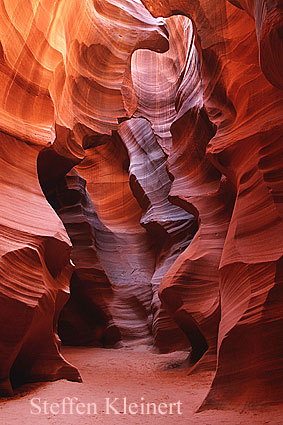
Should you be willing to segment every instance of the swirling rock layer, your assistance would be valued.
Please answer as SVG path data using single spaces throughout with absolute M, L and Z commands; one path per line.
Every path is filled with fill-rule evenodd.
M 54 184 L 54 173 L 48 181 L 45 169 L 52 154 L 54 159 L 56 154 L 52 147 L 40 152 L 38 160 L 38 167 L 39 175 L 46 198 L 60 217 L 71 239 L 73 246 L 71 257 L 72 261 L 75 266 L 75 271 L 72 277 L 70 285 L 71 296 L 59 317 L 59 334 L 64 344 L 79 345 L 113 345 L 120 339 L 119 330 L 114 326 L 112 317 L 109 311 L 109 305 L 113 295 L 109 281 L 101 265 L 95 246 L 96 242 L 95 233 L 99 221 L 88 193 L 85 188 L 86 181 L 74 170 L 70 171 L 65 177 L 59 177 Z M 58 157 L 57 167 L 60 157 Z
M 84 149 L 91 144 L 88 137 L 103 133 L 110 134 L 118 125 L 120 119 L 132 115 L 137 104 L 130 73 L 130 59 L 134 50 L 142 47 L 164 52 L 168 47 L 167 31 L 163 19 L 154 19 L 139 1 L 40 1 L 27 0 L 17 3 L 7 0 L 0 0 L 0 80 L 1 84 L 0 105 L 1 156 L 4 165 L 1 169 L 2 242 L 1 247 L 1 292 L 5 306 L 1 311 L 1 389 L 2 393 L 11 393 L 10 374 L 14 382 L 23 381 L 57 379 L 63 377 L 79 379 L 78 372 L 60 357 L 56 332 L 58 316 L 68 296 L 70 274 L 70 242 L 60 221 L 46 201 L 38 182 L 37 170 L 41 186 L 50 202 L 56 204 L 56 191 L 63 200 L 53 207 L 60 213 L 75 247 L 73 257 L 77 264 L 76 272 L 72 279 L 72 292 L 81 296 L 80 309 L 88 307 L 92 314 L 81 325 L 81 342 L 114 339 L 112 317 L 107 304 L 112 290 L 94 247 L 92 210 L 88 218 L 91 202 L 85 192 L 80 199 L 67 199 L 82 192 L 82 181 L 78 177 L 76 189 L 69 188 L 76 175 L 72 174 L 65 180 L 65 175 L 85 157 Z M 141 261 L 147 264 L 143 285 L 149 288 L 151 265 L 155 258 L 148 259 L 140 255 Z M 131 238 L 114 235 L 117 248 L 125 243 L 131 258 Z M 151 291 L 140 291 L 142 310 L 150 305 Z M 137 313 L 144 333 L 149 334 L 147 313 Z M 144 230 L 137 229 L 137 238 L 131 237 L 139 252 L 139 237 L 144 242 Z M 71 304 L 77 298 L 74 294 L 64 313 L 73 308 Z M 37 157 L 42 147 L 48 147 L 43 156 Z M 127 290 L 126 299 L 132 299 Z M 77 322 L 83 318 L 78 313 Z M 55 141 L 52 151 L 49 145 Z M 89 205 L 81 206 L 86 200 Z
M 170 318 L 161 304 L 158 295 L 159 286 L 162 278 L 179 255 L 189 244 L 196 230 L 196 223 L 194 217 L 182 209 L 172 204 L 167 200 L 171 185 L 166 169 L 166 162 L 164 153 L 158 144 L 149 122 L 142 118 L 135 118 L 119 125 L 119 134 L 128 150 L 130 163 L 129 170 L 131 188 L 143 211 L 141 222 L 152 238 L 156 238 L 155 248 L 156 252 L 156 261 L 154 273 L 151 280 L 152 292 L 153 332 L 156 344 L 162 351 L 175 348 L 185 339 L 176 329 L 176 325 Z M 167 339 L 170 334 L 170 345 Z
M 66 378 L 79 379 L 77 371 L 60 357 L 56 329 L 58 317 L 67 296 L 70 273 L 70 242 L 63 227 L 64 223 L 73 245 L 72 258 L 76 268 L 71 281 L 71 299 L 61 315 L 60 326 L 66 342 L 93 344 L 140 338 L 150 341 L 152 333 L 159 350 L 166 351 L 191 343 L 192 349 L 188 362 L 189 366 L 216 364 L 216 375 L 202 407 L 229 407 L 282 401 L 282 255 L 282 132 L 282 3 L 269 0 L 198 1 L 168 0 L 102 0 L 21 1 L 0 0 L 0 103 L 1 217 L 0 286 L 1 320 L 0 389 L 3 394 L 12 393 L 11 382 Z M 59 214 L 61 222 L 45 199 Z M 75 342 L 72 329 L 77 329 Z
M 77 171 L 87 180 L 87 188 L 99 220 L 96 235 L 96 247 L 103 267 L 113 289 L 113 299 L 111 305 L 112 314 L 115 322 L 119 323 L 119 327 L 124 339 L 128 339 L 139 335 L 142 339 L 150 336 L 150 325 L 151 315 L 150 306 L 152 297 L 150 283 L 154 265 L 154 258 L 150 241 L 146 232 L 140 225 L 141 210 L 130 188 L 128 172 L 126 168 L 128 159 L 126 152 L 117 136 L 97 138 L 96 146 L 87 150 L 85 159 L 77 167 Z
M 282 77 L 278 73 L 277 63 L 282 60 L 282 46 L 276 34 L 280 33 L 278 19 L 282 12 L 280 5 L 266 1 L 250 2 L 208 2 L 184 2 L 177 0 L 156 3 L 149 1 L 143 1 L 155 16 L 169 16 L 177 10 L 192 18 L 195 24 L 201 67 L 200 81 L 202 88 L 202 101 L 210 121 L 216 125 L 216 133 L 207 139 L 208 144 L 205 155 L 226 178 L 236 195 L 231 218 L 226 215 L 226 230 L 222 235 L 219 256 L 219 285 L 221 301 L 221 316 L 218 339 L 218 364 L 215 379 L 203 406 L 228 406 L 249 403 L 277 402 L 282 401 L 282 365 L 278 356 L 282 349 L 279 329 L 282 324 L 282 273 L 282 159 L 282 102 L 282 93 L 276 88 L 282 85 Z M 199 113 L 181 98 L 179 115 L 172 127 L 173 147 L 179 141 L 181 134 L 180 128 L 185 128 L 185 116 Z M 179 258 L 163 281 L 161 290 L 174 291 L 176 278 L 175 269 Z M 185 197 L 197 208 L 201 217 L 203 210 L 206 214 L 212 208 L 199 206 L 194 198 L 196 182 Z M 178 200 L 184 199 L 184 191 L 176 178 L 171 193 Z M 189 141 L 197 132 L 197 120 L 186 127 Z M 173 150 L 169 163 L 174 175 L 179 176 Z M 184 86 L 185 92 L 191 93 L 199 78 L 194 78 Z M 194 255 L 198 258 L 203 250 L 207 251 L 207 245 L 201 241 Z M 200 184 L 203 189 L 208 182 L 207 175 Z M 221 241 L 216 233 L 212 245 Z M 184 290 L 180 298 L 185 300 L 188 293 Z M 227 199 L 227 190 L 220 197 L 223 203 L 223 198 Z M 200 196 L 200 203 L 207 197 Z M 201 196 L 201 187 L 196 194 Z M 214 231 L 218 227 L 214 220 Z M 195 239 L 188 249 L 192 249 Z M 187 270 L 193 270 L 193 266 L 189 266 Z
M 56 332 L 59 313 L 68 298 L 69 290 L 69 280 L 72 270 L 69 260 L 70 252 L 70 242 L 61 222 L 47 202 L 40 188 L 36 170 L 39 148 L 0 132 L 0 155 L 1 205 L 0 300 L 1 351 L 0 358 L 0 395 L 12 395 L 12 387 L 18 383 L 60 379 L 65 378 L 76 380 L 80 379 L 78 371 L 64 360 L 59 353 L 59 339 Z

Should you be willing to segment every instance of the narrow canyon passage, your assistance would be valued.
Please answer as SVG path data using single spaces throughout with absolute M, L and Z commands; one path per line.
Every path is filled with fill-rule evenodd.
M 283 0 L 0 0 L 0 425 L 64 424 L 68 425 L 115 424 L 283 425 L 283 136 L 283 45 L 282 40 Z
M 66 359 L 79 368 L 84 383 L 76 383 L 63 380 L 50 383 L 24 385 L 18 388 L 13 399 L 1 399 L 0 404 L 1 425 L 15 425 L 20 423 L 24 425 L 90 425 L 94 424 L 105 425 L 141 425 L 162 424 L 171 425 L 244 425 L 248 423 L 254 425 L 282 425 L 283 408 L 260 408 L 250 411 L 212 410 L 195 413 L 209 390 L 213 376 L 213 372 L 200 372 L 187 376 L 186 368 L 179 367 L 187 356 L 187 352 L 179 351 L 168 354 L 155 354 L 147 345 L 132 345 L 121 349 L 107 349 L 83 347 L 65 347 L 62 351 Z M 73 399 L 71 408 L 68 397 Z M 146 405 L 151 402 L 149 410 Z

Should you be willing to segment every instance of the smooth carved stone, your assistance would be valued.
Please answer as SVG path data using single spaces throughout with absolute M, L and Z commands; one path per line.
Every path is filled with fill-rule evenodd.
M 150 239 L 146 231 L 140 224 L 141 210 L 130 188 L 128 170 L 128 158 L 126 150 L 117 135 L 112 137 L 108 136 L 102 136 L 100 141 L 96 139 L 96 146 L 86 151 L 86 157 L 76 168 L 87 182 L 86 186 L 92 201 L 99 220 L 96 224 L 96 248 L 103 268 L 111 284 L 113 292 L 113 299 L 109 307 L 115 324 L 119 329 L 124 340 L 139 338 L 150 338 L 152 317 L 151 310 L 151 302 L 152 294 L 150 282 L 154 269 L 155 258 Z
M 96 241 L 95 230 L 98 219 L 89 195 L 85 189 L 86 181 L 74 170 L 70 171 L 66 176 L 64 176 L 68 162 L 54 151 L 53 147 L 40 151 L 38 162 L 38 168 L 40 181 L 44 192 L 47 199 L 57 213 L 64 224 L 73 245 L 71 257 L 75 270 L 70 283 L 70 289 L 71 295 L 59 317 L 59 334 L 64 344 L 73 345 L 94 345 L 113 346 L 120 340 L 120 334 L 118 329 L 114 324 L 109 308 L 113 294 L 111 286 L 102 266 L 95 247 Z M 57 175 L 56 181 L 54 173 L 48 174 L 46 170 L 51 162 L 56 163 Z
M 172 257 L 167 258 L 170 244 L 165 243 L 160 256 L 162 268 L 157 269 L 153 279 L 155 291 L 154 301 L 157 306 L 157 293 L 161 279 L 166 274 L 159 289 L 160 295 L 175 320 L 187 335 L 194 348 L 195 332 L 199 334 L 201 349 L 205 351 L 208 343 L 210 352 L 215 356 L 219 317 L 219 279 L 218 268 L 225 236 L 230 216 L 230 209 L 225 213 L 226 204 L 222 202 L 224 184 L 220 184 L 220 174 L 205 160 L 205 147 L 215 131 L 202 108 L 203 102 L 198 70 L 198 55 L 194 46 L 194 37 L 192 23 L 188 18 L 175 16 L 167 19 L 170 38 L 170 50 L 161 56 L 151 52 L 135 52 L 132 68 L 134 86 L 138 94 L 139 113 L 148 117 L 153 123 L 153 131 L 157 133 L 158 141 L 169 154 L 168 160 L 169 170 L 174 180 L 172 185 L 167 176 L 165 166 L 161 175 L 161 159 L 157 160 L 158 150 L 150 148 L 155 139 L 149 123 L 138 124 L 141 120 L 130 120 L 120 125 L 119 132 L 125 142 L 126 137 L 137 145 L 139 143 L 141 152 L 133 152 L 133 147 L 127 145 L 131 157 L 135 154 L 135 162 L 145 164 L 151 160 L 152 166 L 150 172 L 144 167 L 137 173 L 134 161 L 130 166 L 131 181 L 137 181 L 144 191 L 138 195 L 144 202 L 145 213 L 142 222 L 149 226 L 155 221 L 172 237 Z M 179 208 L 170 206 L 168 194 L 171 200 L 199 217 L 200 228 L 192 244 L 192 249 L 188 248 L 189 240 L 194 234 L 188 223 L 174 229 L 180 213 L 185 218 L 187 213 Z M 200 239 L 206 242 L 206 248 L 198 260 L 194 259 L 194 269 L 190 260 Z M 162 192 L 159 188 L 151 195 L 154 180 L 154 172 L 165 187 Z M 218 225 L 219 241 L 217 250 L 210 241 L 216 231 L 212 224 Z M 174 252 L 181 240 L 177 237 L 175 246 L 173 242 L 179 231 L 183 234 L 183 246 Z M 166 212 L 159 207 L 158 200 L 163 192 L 163 205 L 167 208 Z M 206 194 L 206 202 L 198 200 L 202 193 Z M 187 323 L 189 319 L 194 325 L 190 330 Z M 168 223 L 162 222 L 162 217 L 168 217 Z M 208 198 L 211 204 L 208 215 Z M 186 249 L 187 255 L 179 255 Z M 190 358 L 194 358 L 197 347 Z M 155 333 L 160 332 L 155 325 Z M 168 227 L 169 223 L 172 227 L 171 232 Z M 155 305 L 155 309 L 158 318 L 158 310 Z M 196 126 L 195 133 L 191 131 Z M 132 183 L 132 188 L 138 186 Z M 201 270 L 207 270 L 206 275 Z
M 0 129 L 6 133 L 27 141 L 22 147 L 20 160 L 10 168 L 5 168 L 3 178 L 9 179 L 16 172 L 17 179 L 16 184 L 21 186 L 30 172 L 34 178 L 31 185 L 22 188 L 23 193 L 21 197 L 14 196 L 14 190 L 9 181 L 1 194 L 4 207 L 3 223 L 5 227 L 4 248 L 8 243 L 7 252 L 3 252 L 3 269 L 7 268 L 12 260 L 18 269 L 13 284 L 16 292 L 27 280 L 36 281 L 32 288 L 36 294 L 33 298 L 32 308 L 39 310 L 35 320 L 32 312 L 29 318 L 40 325 L 43 306 L 37 297 L 48 305 L 48 324 L 55 309 L 54 303 L 58 289 L 67 291 L 68 279 L 61 283 L 59 276 L 67 258 L 64 247 L 71 245 L 60 223 L 44 199 L 36 178 L 36 156 L 40 149 L 35 147 L 31 171 L 21 169 L 20 165 L 29 154 L 30 143 L 46 146 L 54 142 L 54 151 L 45 163 L 37 162 L 41 183 L 48 192 L 76 164 L 85 157 L 84 148 L 88 147 L 89 135 L 95 136 L 99 133 L 110 133 L 117 127 L 119 120 L 132 114 L 137 105 L 130 74 L 130 61 L 133 51 L 139 48 L 147 48 L 164 52 L 168 47 L 167 30 L 163 19 L 154 19 L 139 1 L 89 1 L 67 0 L 55 3 L 51 0 L 34 2 L 28 0 L 18 3 L 7 0 L 0 0 L 0 81 L 1 85 L 0 104 Z M 18 379 L 22 364 L 27 363 L 25 380 L 79 375 L 54 353 L 55 348 L 50 336 L 42 328 L 42 335 L 47 345 L 44 349 L 47 357 L 50 352 L 50 361 L 45 373 L 43 363 L 41 376 L 36 365 L 36 358 L 41 358 L 33 342 L 28 340 L 36 357 L 29 356 L 28 348 L 24 347 L 13 376 Z M 10 368 L 20 349 L 25 331 L 30 326 L 27 322 L 21 335 L 15 338 L 3 361 L 3 387 L 9 392 L 8 377 Z M 20 262 L 24 264 L 34 264 L 36 278 L 24 267 L 19 267 Z M 35 202 L 34 186 L 38 189 L 42 199 L 38 206 Z M 58 224 L 60 230 L 46 231 L 53 221 Z M 19 142 L 15 141 L 10 151 L 17 155 Z M 19 315 L 25 314 L 25 302 L 20 301 Z M 54 247 L 61 246 L 60 253 L 54 258 Z M 16 221 L 11 214 L 11 208 L 18 212 Z M 34 365 L 32 373 L 28 364 L 28 357 Z M 53 272 L 52 278 L 44 274 L 47 269 Z M 39 296 L 46 286 L 53 288 Z M 10 311 L 3 308 L 4 320 Z M 13 237 L 6 237 L 11 226 Z M 6 332 L 15 333 L 13 327 Z M 28 275 L 22 276 L 21 269 Z M 2 149 L 7 150 L 7 146 L 3 144 Z M 137 251 L 140 244 L 136 241 Z
M 281 120 L 283 110 L 282 93 L 271 85 L 265 78 L 258 65 L 257 56 L 257 41 L 253 23 L 244 12 L 235 10 L 230 7 L 230 20 L 238 14 L 238 24 L 242 30 L 239 39 L 235 37 L 226 58 L 228 74 L 224 80 L 228 90 L 228 94 L 237 112 L 237 119 L 225 128 L 220 128 L 209 144 L 208 152 L 214 162 L 228 177 L 237 188 L 237 196 L 222 255 L 220 266 L 220 286 L 223 315 L 221 319 L 219 333 L 219 366 L 214 383 L 206 401 L 207 406 L 216 403 L 219 398 L 223 398 L 223 405 L 228 405 L 224 397 L 227 379 L 235 364 L 229 353 L 239 351 L 233 335 L 238 335 L 243 341 L 240 367 L 234 381 L 234 391 L 230 394 L 234 404 L 250 403 L 255 404 L 262 403 L 262 393 L 266 394 L 264 402 L 282 402 L 281 379 L 282 383 L 282 369 L 278 362 L 278 342 L 280 338 L 278 311 L 283 309 L 281 260 L 283 249 L 281 234 L 282 230 L 282 160 L 282 141 L 283 128 Z M 241 39 L 247 40 L 246 49 L 241 52 L 238 47 Z M 234 59 L 236 55 L 241 62 L 241 67 Z M 231 296 L 232 286 L 234 296 L 231 308 Z M 232 26 L 226 30 L 235 33 Z M 246 57 L 250 58 L 250 63 L 246 64 Z M 232 284 L 236 280 L 238 285 Z
M 200 84 L 195 77 L 195 85 L 180 85 L 179 97 L 186 102 L 180 104 L 180 110 L 171 128 L 173 138 L 171 151 L 168 160 L 168 168 L 174 179 L 169 197 L 173 202 L 198 215 L 199 229 L 190 245 L 176 260 L 163 279 L 160 288 L 160 296 L 181 328 L 187 335 L 193 345 L 193 351 L 189 361 L 192 366 L 199 360 L 208 348 L 208 352 L 202 367 L 214 367 L 220 314 L 219 301 L 219 266 L 234 199 L 233 189 L 207 159 L 205 153 L 205 147 L 215 131 L 205 112 L 201 107 L 202 103 L 201 91 L 196 87 Z M 194 101 L 190 95 L 198 92 L 200 97 L 194 96 Z
M 282 33 L 283 7 L 282 0 L 239 0 L 237 1 L 230 1 L 230 2 L 246 11 L 255 21 L 257 38 L 259 50 L 259 57 L 261 69 L 268 80 L 277 88 L 283 89 L 283 80 L 281 70 L 283 66 L 283 52 Z
M 153 296 L 152 301 L 153 323 L 153 333 L 155 345 L 163 352 L 169 351 L 186 346 L 188 342 L 167 313 L 161 303 L 158 294 L 159 286 L 163 277 L 179 255 L 189 244 L 196 230 L 196 221 L 193 216 L 177 206 L 171 204 L 168 200 L 168 195 L 172 184 L 169 178 L 166 168 L 166 158 L 154 135 L 149 121 L 142 118 L 135 118 L 120 124 L 118 132 L 127 148 L 130 162 L 129 169 L 130 182 L 132 190 L 143 211 L 143 215 L 140 223 L 147 229 L 150 236 L 155 241 L 156 259 L 155 269 L 151 281 Z M 167 339 L 170 334 L 170 340 Z
M 2 90 L 0 96 L 0 129 L 16 136 L 42 144 L 53 141 L 55 136 L 55 123 L 72 130 L 78 122 L 97 132 L 110 134 L 113 129 L 117 128 L 118 118 L 130 116 L 136 109 L 136 99 L 132 86 L 130 67 L 131 54 L 138 48 L 145 48 L 161 51 L 168 50 L 167 30 L 162 18 L 154 19 L 139 1 L 121 0 L 117 1 L 107 0 L 64 0 L 55 4 L 52 0 L 34 2 L 27 0 L 17 3 L 10 0 L 0 0 L 0 81 Z
M 203 104 L 210 121 L 217 126 L 215 135 L 210 141 L 206 149 L 206 157 L 227 177 L 228 181 L 236 190 L 236 198 L 226 237 L 222 235 L 225 239 L 219 265 L 221 309 L 218 343 L 218 363 L 216 375 L 203 407 L 226 407 L 278 402 L 282 401 L 282 369 L 277 358 L 283 347 L 279 329 L 283 322 L 278 313 L 283 308 L 282 291 L 282 163 L 282 109 L 282 93 L 268 82 L 265 76 L 276 86 L 282 86 L 278 65 L 282 60 L 282 43 L 277 49 L 280 30 L 279 17 L 283 13 L 279 2 L 255 1 L 185 2 L 181 0 L 155 1 L 143 1 L 154 14 L 167 17 L 179 10 L 193 19 L 197 34 L 197 44 L 201 62 L 200 73 L 203 93 Z M 185 131 L 185 119 L 182 127 L 180 117 L 172 127 L 174 146 L 174 132 L 179 125 L 179 132 Z M 174 184 L 171 192 L 177 199 L 182 199 L 183 195 Z M 195 251 L 195 258 L 206 248 L 201 239 Z M 198 132 L 190 119 L 187 134 Z M 187 83 L 187 90 L 193 92 L 194 79 Z M 174 166 L 174 158 L 169 156 L 169 170 Z M 197 186 L 193 185 L 193 194 L 197 194 Z M 190 194 L 192 205 L 196 204 L 194 197 Z M 203 188 L 209 182 L 204 177 Z M 222 199 L 227 196 L 227 191 L 223 191 Z M 205 201 L 205 196 L 200 197 L 201 202 Z M 168 279 L 168 290 L 172 285 Z M 187 109 L 190 116 L 194 112 Z
M 80 376 L 77 370 L 62 358 L 59 352 L 60 343 L 57 333 L 57 322 L 59 313 L 69 296 L 69 280 L 72 270 L 70 263 L 70 241 L 60 221 L 44 197 L 37 179 L 37 156 L 41 148 L 24 142 L 0 132 L 0 151 L 1 207 L 0 292 L 0 324 L 1 328 L 0 345 L 0 395 L 12 395 L 14 386 L 24 382 L 47 381 L 64 378 L 79 381 Z
M 0 295 L 0 393 L 11 394 L 13 385 L 22 382 L 65 378 L 79 380 L 79 373 L 60 356 L 56 328 L 59 314 L 68 296 L 70 242 L 61 222 L 45 200 L 38 182 L 60 211 L 60 196 L 64 207 L 61 212 L 74 244 L 74 258 L 78 268 L 72 279 L 73 299 L 93 311 L 92 321 L 77 313 L 78 304 L 70 302 L 69 311 L 81 333 L 81 340 L 100 341 L 109 324 L 120 331 L 123 339 L 150 338 L 153 325 L 156 343 L 168 349 L 162 335 L 177 335 L 168 312 L 192 344 L 189 366 L 206 365 L 209 353 L 217 357 L 216 375 L 202 408 L 239 407 L 254 404 L 282 402 L 282 285 L 283 275 L 282 251 L 282 111 L 282 2 L 278 0 L 143 0 L 149 11 L 137 0 L 45 0 L 16 2 L 0 0 L 0 162 L 1 194 Z M 197 217 L 199 228 L 191 243 L 190 213 Z M 67 174 L 74 166 L 86 181 L 89 198 L 77 173 Z M 66 195 L 76 180 L 75 200 Z M 37 158 L 39 151 L 53 143 L 53 147 Z M 143 48 L 165 53 L 161 56 L 152 52 L 136 50 Z M 81 219 L 86 227 L 73 231 Z M 93 291 L 95 280 L 99 281 L 99 291 Z M 172 40 L 168 52 L 168 30 Z M 50 194 L 60 188 L 58 198 Z M 168 29 L 162 19 L 155 17 L 167 17 Z M 157 234 L 161 245 L 154 243 Z
M 133 191 L 144 211 L 142 223 L 157 240 L 157 262 L 152 281 L 153 293 L 153 310 L 154 314 L 153 331 L 156 343 L 161 351 L 174 349 L 184 341 L 184 333 L 176 332 L 174 323 L 160 303 L 158 293 L 161 280 L 171 266 L 188 245 L 196 230 L 197 226 L 191 215 L 167 201 L 172 184 L 169 180 L 164 161 L 165 157 L 161 149 L 157 147 L 156 140 L 169 156 L 172 150 L 172 135 L 169 129 L 177 114 L 176 105 L 193 102 L 192 97 L 198 93 L 187 93 L 182 87 L 194 76 L 195 68 L 191 66 L 191 62 L 195 60 L 195 52 L 191 47 L 194 40 L 192 24 L 188 18 L 183 16 L 174 16 L 166 19 L 170 40 L 169 51 L 161 55 L 148 51 L 138 51 L 133 55 L 132 66 L 133 85 L 138 97 L 138 108 L 135 115 L 145 117 L 149 120 L 152 126 L 145 120 L 130 120 L 120 125 L 118 131 L 127 147 L 130 155 L 130 180 Z M 170 347 L 166 341 L 170 329 Z M 214 329 L 214 341 L 218 330 Z M 188 169 L 182 177 L 184 182 Z M 191 210 L 195 214 L 195 209 Z M 215 350 L 215 340 L 213 344 Z
M 147 50 L 142 49 L 134 52 L 131 63 L 131 69 L 133 85 L 137 98 L 137 102 L 138 106 L 133 117 L 142 117 L 147 118 L 150 122 L 158 142 L 167 154 L 170 152 L 172 141 L 172 136 L 169 128 L 176 117 L 176 101 L 177 91 L 181 82 L 181 76 L 185 72 L 189 62 L 188 57 L 190 50 L 189 46 L 192 41 L 193 35 L 192 23 L 187 17 L 181 16 L 172 16 L 166 20 L 170 41 L 168 51 L 162 54 Z

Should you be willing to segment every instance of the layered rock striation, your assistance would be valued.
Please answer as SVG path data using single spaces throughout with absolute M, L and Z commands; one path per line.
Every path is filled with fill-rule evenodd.
M 20 382 L 65 378 L 79 380 L 79 372 L 61 357 L 56 325 L 60 314 L 60 334 L 66 343 L 113 345 L 120 340 L 144 339 L 150 344 L 151 336 L 161 352 L 192 345 L 188 362 L 189 367 L 216 366 L 215 378 L 202 407 L 234 407 L 282 401 L 282 205 L 282 40 L 282 2 L 265 0 L 238 1 L 128 0 L 102 0 L 21 1 L 0 0 L 0 176 L 1 180 L 0 325 L 0 391 L 2 395 L 12 394 L 14 385 Z M 71 296 L 63 311 L 68 295 L 71 278 Z
M 62 379 L 80 380 L 79 372 L 60 356 L 60 341 L 57 335 L 57 323 L 59 314 L 69 295 L 69 281 L 73 268 L 69 262 L 71 244 L 63 225 L 44 197 L 39 184 L 37 174 L 37 157 L 41 147 L 23 141 L 1 132 L 0 137 L 0 159 L 1 209 L 0 296 L 1 310 L 0 317 L 1 328 L 0 373 L 0 395 L 12 395 L 14 386 L 20 383 Z
M 279 358 L 282 347 L 279 329 L 282 325 L 282 280 L 282 222 L 281 203 L 282 181 L 282 123 L 282 92 L 276 89 L 283 83 L 276 66 L 281 59 L 282 45 L 277 36 L 280 32 L 278 18 L 282 12 L 281 5 L 269 2 L 225 2 L 185 2 L 172 0 L 158 3 L 143 1 L 155 16 L 169 16 L 175 13 L 183 13 L 192 19 L 196 28 L 197 46 L 201 62 L 200 75 L 204 111 L 209 121 L 216 126 L 216 133 L 208 138 L 205 156 L 227 180 L 236 196 L 230 221 L 227 208 L 222 223 L 227 225 L 221 238 L 214 236 L 213 246 L 222 239 L 219 261 L 219 286 L 221 302 L 221 317 L 217 345 L 217 371 L 211 388 L 203 407 L 279 402 L 281 398 L 282 367 Z M 172 126 L 173 146 L 180 140 L 180 131 L 187 123 L 181 121 L 187 115 L 200 115 L 201 105 L 194 111 L 194 105 L 180 101 L 183 111 Z M 174 272 L 178 260 L 163 281 L 161 291 L 174 291 L 176 276 Z M 184 196 L 176 178 L 170 195 L 182 200 Z M 187 129 L 187 138 L 191 141 L 197 131 L 198 118 Z M 193 197 L 195 186 L 188 192 L 187 199 L 201 211 Z M 195 254 L 198 258 L 203 250 L 207 250 L 207 245 L 201 241 Z M 186 84 L 185 91 L 190 93 L 196 83 L 194 78 Z M 174 175 L 174 150 L 169 163 Z M 227 189 L 221 197 L 226 203 Z M 185 289 L 180 299 L 186 299 Z M 201 186 L 209 182 L 206 177 Z M 196 238 L 188 249 L 191 250 Z M 271 39 L 274 44 L 270 50 Z M 206 198 L 203 193 L 201 202 Z M 276 55 L 276 60 L 269 59 Z
M 132 191 L 143 211 L 142 217 L 140 221 L 154 242 L 155 258 L 155 268 L 151 279 L 152 293 L 153 331 L 155 344 L 162 351 L 167 351 L 185 345 L 186 340 L 176 325 L 168 315 L 161 303 L 158 294 L 159 286 L 162 278 L 179 255 L 189 244 L 196 230 L 197 224 L 193 216 L 177 206 L 170 203 L 168 199 L 171 183 L 166 168 L 166 160 L 164 152 L 159 145 L 148 120 L 141 118 L 134 118 L 119 125 L 119 134 L 127 148 L 130 162 L 129 173 Z
M 141 210 L 131 190 L 127 168 L 128 159 L 127 154 L 117 136 L 104 136 L 98 139 L 97 146 L 89 148 L 86 152 L 86 157 L 77 167 L 78 172 L 86 179 L 88 191 L 101 225 L 96 229 L 96 243 L 97 251 L 106 274 L 111 284 L 113 292 L 113 298 L 111 308 L 115 323 L 119 324 L 119 328 L 124 340 L 132 339 L 136 337 L 149 338 L 151 331 L 151 311 L 150 307 L 152 294 L 150 285 L 150 281 L 154 268 L 154 257 L 151 244 L 146 231 L 140 224 Z
M 85 148 L 90 147 L 90 138 L 103 134 L 110 134 L 118 126 L 119 118 L 131 116 L 137 105 L 130 74 L 130 61 L 133 51 L 142 47 L 162 51 L 168 48 L 167 32 L 163 19 L 154 19 L 139 1 L 104 2 L 98 1 L 26 1 L 19 3 L 1 0 L 0 37 L 0 70 L 1 92 L 0 96 L 1 166 L 1 297 L 3 305 L 1 316 L 1 394 L 12 394 L 12 386 L 20 382 L 65 378 L 79 380 L 79 373 L 60 356 L 57 323 L 60 312 L 68 297 L 71 272 L 70 257 L 70 241 L 61 221 L 47 202 L 42 190 L 51 204 L 56 202 L 56 193 L 63 198 L 59 203 L 59 210 L 74 245 L 73 257 L 77 264 L 76 272 L 72 279 L 72 292 L 82 295 L 81 307 L 86 304 L 94 312 L 92 318 L 96 323 L 84 322 L 80 342 L 84 341 L 115 339 L 114 325 L 103 293 L 113 294 L 108 279 L 93 247 L 92 226 L 88 217 L 88 206 L 81 207 L 80 203 L 91 202 L 84 192 L 80 200 L 76 197 L 82 190 L 82 179 L 73 173 L 65 179 L 67 173 L 86 156 Z M 80 249 L 80 238 L 85 235 L 84 249 Z M 146 301 L 150 306 L 150 296 L 142 294 Z M 76 235 L 75 225 L 80 227 L 80 235 Z M 43 148 L 48 153 L 38 157 Z M 91 284 L 87 282 L 90 270 Z M 70 188 L 76 180 L 75 189 Z M 91 220 L 96 219 L 91 211 Z M 106 335 L 109 325 L 112 330 Z M 129 252 L 131 241 L 127 241 Z
M 99 259 L 96 248 L 96 229 L 103 226 L 96 214 L 89 195 L 85 188 L 86 182 L 74 169 L 51 184 L 46 177 L 45 167 L 50 161 L 50 155 L 54 155 L 53 147 L 40 151 L 38 159 L 38 167 L 39 177 L 47 200 L 60 217 L 70 237 L 73 247 L 71 254 L 71 259 L 75 269 L 70 282 L 70 298 L 60 314 L 58 332 L 64 344 L 77 345 L 97 345 L 108 346 L 113 345 L 120 340 L 120 332 L 114 324 L 109 308 L 113 295 L 110 284 Z

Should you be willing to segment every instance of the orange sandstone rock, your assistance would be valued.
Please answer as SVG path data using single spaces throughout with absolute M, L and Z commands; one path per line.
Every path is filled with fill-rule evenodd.
M 200 80 L 203 92 L 203 104 L 209 119 L 217 128 L 206 149 L 206 156 L 236 189 L 236 198 L 219 265 L 221 307 L 221 317 L 218 341 L 218 364 L 215 379 L 203 407 L 226 406 L 276 402 L 281 400 L 282 365 L 279 361 L 279 353 L 282 349 L 279 329 L 282 324 L 279 312 L 282 308 L 282 213 L 281 202 L 282 182 L 282 143 L 282 123 L 282 93 L 272 85 L 280 86 L 277 64 L 281 61 L 282 43 L 278 48 L 280 27 L 278 17 L 283 12 L 279 4 L 268 2 L 232 2 L 246 10 L 242 10 L 224 1 L 216 2 L 187 2 L 171 0 L 156 3 L 149 1 L 143 1 L 155 16 L 168 16 L 179 11 L 192 18 L 196 30 L 197 44 L 201 62 Z M 165 280 L 165 285 L 171 288 L 176 278 L 173 270 L 171 280 Z M 189 140 L 196 130 L 193 122 L 187 130 Z M 200 243 L 195 255 L 199 257 L 206 245 Z M 191 90 L 195 80 L 187 83 L 187 90 Z M 174 136 L 178 120 L 172 127 L 174 146 Z M 176 193 L 177 197 L 182 199 L 183 194 Z M 198 207 L 192 196 L 192 204 Z M 258 45 L 258 41 L 260 48 L 260 63 Z M 188 114 L 194 113 L 188 108 Z M 271 49 L 271 39 L 274 44 Z

